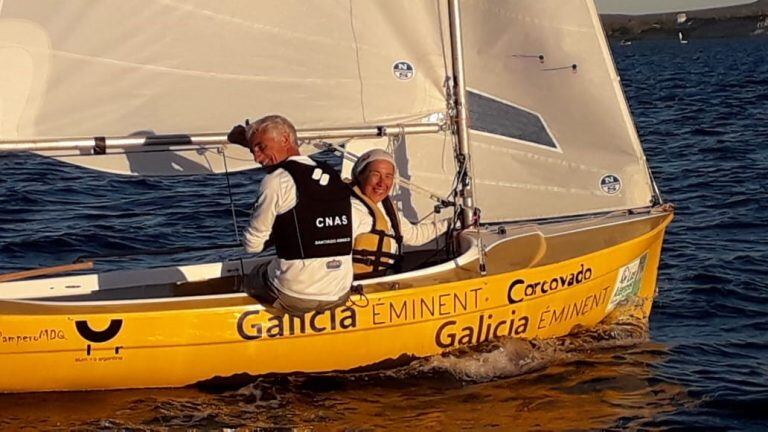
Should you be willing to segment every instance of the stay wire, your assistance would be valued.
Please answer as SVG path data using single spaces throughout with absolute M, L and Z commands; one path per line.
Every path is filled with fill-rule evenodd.
M 236 213 L 232 191 L 230 178 L 227 161 L 226 151 L 225 149 L 221 149 L 225 171 L 225 175 L 228 192 L 233 223 L 234 232 L 236 240 L 239 244 L 241 242 L 238 231 Z

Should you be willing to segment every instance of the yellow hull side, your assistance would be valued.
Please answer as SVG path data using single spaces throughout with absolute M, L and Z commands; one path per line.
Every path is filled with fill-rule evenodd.
M 367 298 L 353 297 L 355 305 L 298 318 L 272 316 L 247 296 L 165 301 L 128 302 L 97 305 L 74 305 L 11 301 L 0 303 L 0 391 L 12 392 L 185 386 L 215 377 L 249 374 L 334 371 L 360 368 L 404 356 L 427 357 L 464 345 L 474 345 L 496 337 L 551 338 L 565 335 L 578 327 L 592 327 L 602 320 L 621 301 L 636 298 L 643 300 L 642 314 L 648 317 L 656 288 L 656 277 L 664 231 L 672 215 L 655 229 L 635 239 L 585 256 L 551 265 L 425 287 L 369 294 Z

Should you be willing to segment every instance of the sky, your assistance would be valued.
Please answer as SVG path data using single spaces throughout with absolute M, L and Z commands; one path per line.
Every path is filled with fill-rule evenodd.
M 753 2 L 753 0 L 596 0 L 600 13 L 613 13 L 636 14 L 654 12 L 671 12 L 683 10 L 699 9 L 723 6 L 728 6 Z

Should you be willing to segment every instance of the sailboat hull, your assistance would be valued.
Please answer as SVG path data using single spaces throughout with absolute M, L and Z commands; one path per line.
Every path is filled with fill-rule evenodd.
M 593 327 L 613 311 L 623 310 L 626 303 L 635 305 L 634 311 L 647 319 L 656 290 L 657 271 L 664 232 L 672 215 L 656 215 L 657 220 L 644 233 L 611 246 L 562 261 L 537 265 L 535 261 L 546 262 L 546 255 L 537 255 L 529 267 L 505 272 L 505 248 L 491 248 L 488 254 L 489 273 L 484 276 L 470 272 L 447 281 L 409 288 L 406 283 L 380 290 L 372 289 L 365 297 L 354 295 L 346 307 L 300 317 L 274 316 L 243 294 L 171 299 L 68 303 L 64 302 L 5 300 L 0 303 L 0 392 L 20 392 L 185 386 L 218 378 L 252 375 L 360 370 L 390 365 L 404 360 L 435 355 L 460 347 L 506 337 L 526 339 L 561 337 L 581 328 Z

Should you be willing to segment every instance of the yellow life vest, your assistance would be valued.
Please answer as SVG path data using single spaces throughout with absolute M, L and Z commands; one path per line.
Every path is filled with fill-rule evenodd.
M 400 253 L 402 249 L 402 237 L 398 217 L 394 206 L 388 196 L 382 201 L 387 217 L 386 218 L 377 205 L 362 193 L 358 186 L 353 186 L 353 193 L 366 207 L 373 220 L 373 225 L 370 232 L 357 235 L 354 240 L 352 253 L 354 274 L 356 280 L 384 275 L 389 270 L 398 268 L 402 257 Z M 395 235 L 389 234 L 390 228 L 387 218 L 392 222 L 392 230 Z

